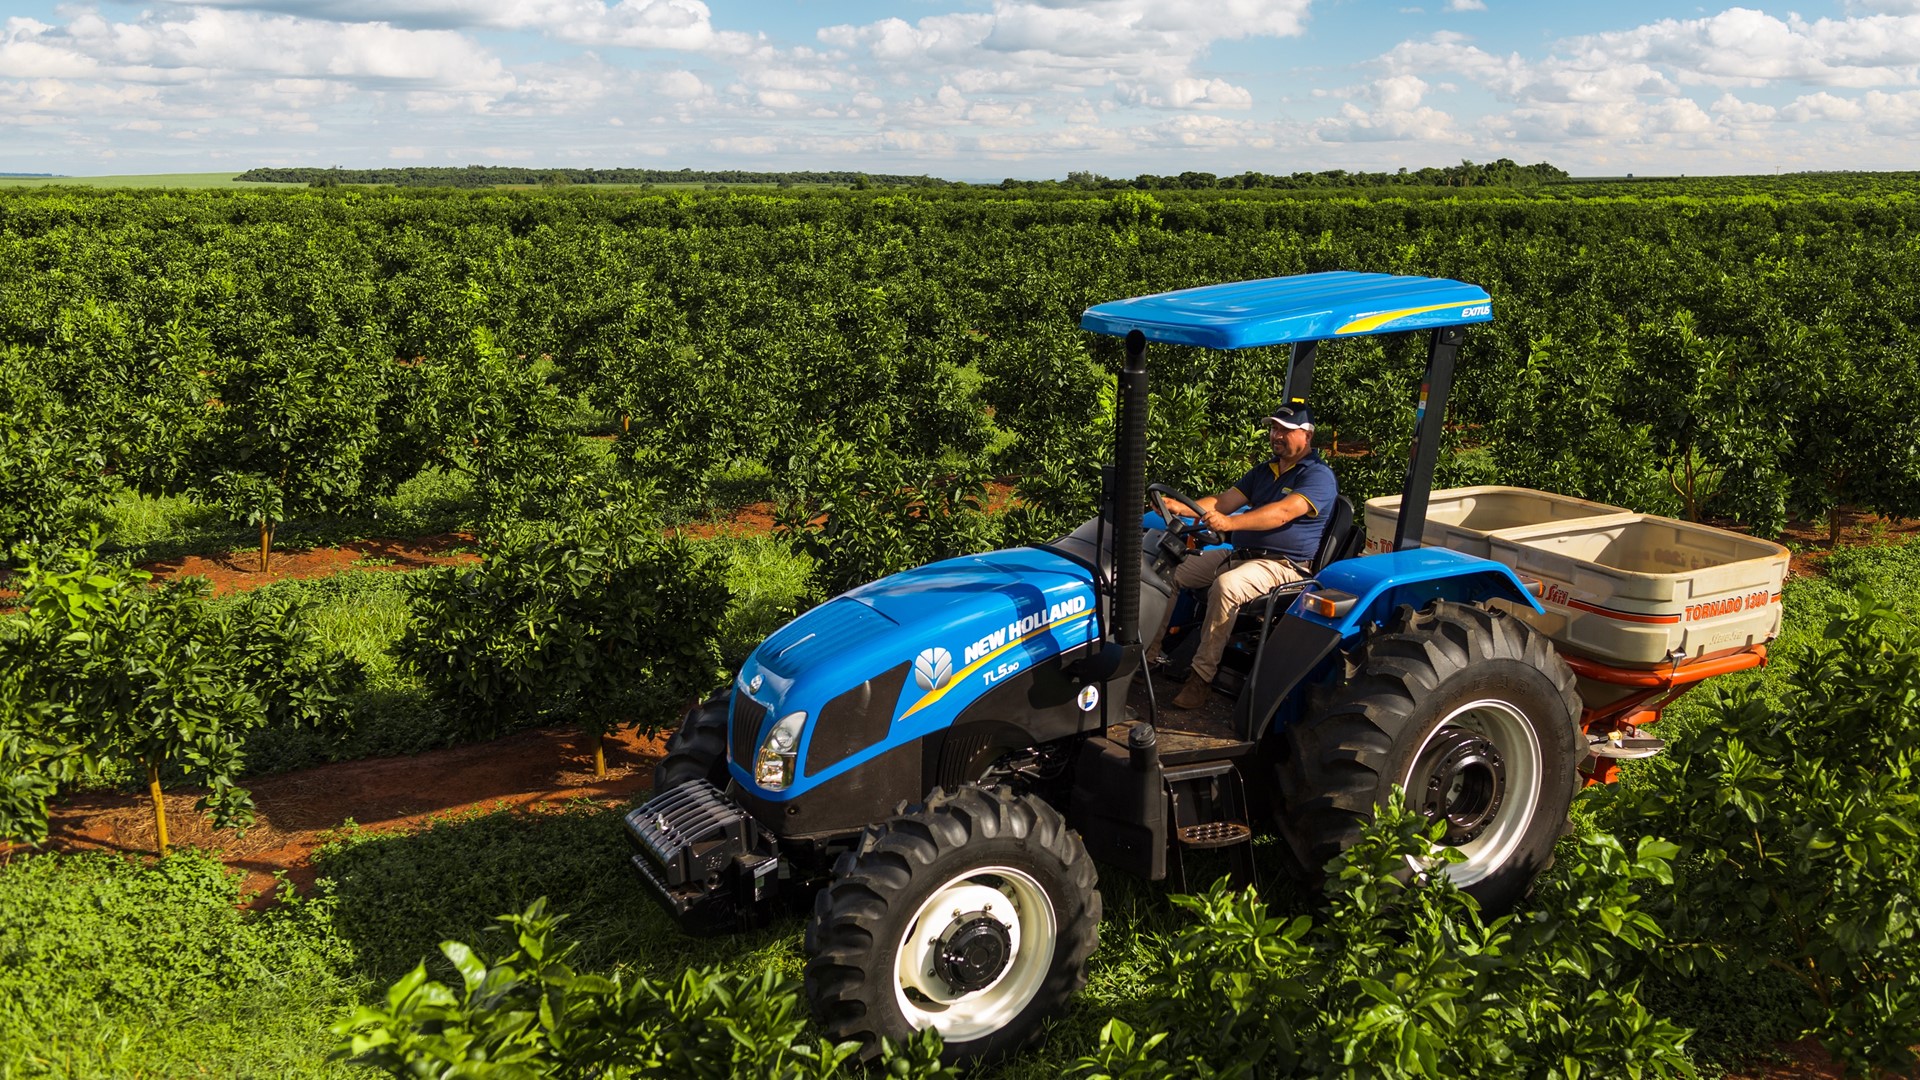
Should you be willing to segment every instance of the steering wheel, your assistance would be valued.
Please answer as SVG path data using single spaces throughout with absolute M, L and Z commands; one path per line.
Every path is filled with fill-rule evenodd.
M 1198 510 L 1198 500 L 1170 486 L 1156 483 L 1149 486 L 1147 492 L 1154 510 L 1166 523 L 1166 531 L 1169 539 L 1178 540 L 1184 537 L 1190 537 L 1202 547 L 1224 543 L 1223 537 L 1198 519 L 1191 523 L 1171 512 L 1167 500 L 1171 498 L 1190 508 Z

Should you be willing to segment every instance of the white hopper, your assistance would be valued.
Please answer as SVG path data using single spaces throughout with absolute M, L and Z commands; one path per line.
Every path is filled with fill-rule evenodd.
M 1550 636 L 1563 649 L 1621 667 L 1651 667 L 1735 651 L 1769 641 L 1779 633 L 1782 611 L 1779 604 L 1790 553 L 1778 544 L 1719 529 L 1651 515 L 1621 514 L 1614 516 L 1507 529 L 1490 534 L 1491 557 L 1545 583 L 1544 616 L 1523 610 L 1516 612 Z
M 1487 534 L 1511 528 L 1622 514 L 1626 509 L 1538 490 L 1500 486 L 1477 486 L 1431 491 L 1422 543 L 1482 557 L 1492 557 Z M 1400 495 L 1371 498 L 1366 504 L 1367 554 L 1391 550 L 1399 518 Z

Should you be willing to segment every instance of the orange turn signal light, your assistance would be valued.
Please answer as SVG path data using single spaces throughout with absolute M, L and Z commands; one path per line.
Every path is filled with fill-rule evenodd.
M 1306 611 L 1324 618 L 1333 619 L 1341 618 L 1350 612 L 1359 597 L 1335 588 L 1318 590 L 1301 595 L 1301 604 Z
M 1545 583 L 1542 579 L 1534 578 L 1523 575 L 1516 575 L 1521 585 L 1533 596 L 1539 598 L 1545 596 Z

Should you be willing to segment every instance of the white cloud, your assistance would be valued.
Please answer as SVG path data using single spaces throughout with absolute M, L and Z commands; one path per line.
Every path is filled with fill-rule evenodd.
M 306 19 L 351 25 L 381 24 L 412 29 L 534 31 L 560 41 L 599 47 L 617 47 L 740 54 L 754 47 L 756 35 L 715 30 L 708 5 L 700 0 L 619 0 L 611 4 L 598 0 L 195 0 L 200 6 L 298 15 Z
M 1685 20 L 1668 19 L 1630 30 L 1580 37 L 1566 44 L 1575 57 L 1588 66 L 1637 61 L 1657 64 L 1672 71 L 1680 82 L 1752 87 L 1776 80 L 1859 88 L 1920 83 L 1920 15 L 1877 14 L 1858 18 L 1807 21 L 1794 14 L 1784 20 L 1757 10 L 1736 7 L 1704 18 Z
M 755 156 L 773 155 L 782 149 L 782 141 L 770 136 L 730 136 L 709 140 L 708 145 L 711 149 L 722 153 Z
M 1478 12 L 1487 10 L 1484 0 L 1449 0 L 1444 11 L 1451 12 Z
M 654 83 L 658 92 L 670 98 L 684 101 L 710 97 L 713 91 L 705 82 L 692 72 L 683 70 L 677 70 L 660 75 Z
M 1778 110 L 1770 105 L 1742 100 L 1729 92 L 1721 95 L 1710 107 L 1711 112 L 1723 121 L 1734 125 L 1755 125 L 1772 123 L 1778 115 Z
M 1035 96 L 1106 88 L 1132 104 L 1161 108 L 1205 110 L 1251 106 L 1251 91 L 1198 70 L 1210 44 L 1252 37 L 1292 37 L 1304 33 L 1310 0 L 1229 0 L 1203 5 L 1171 5 L 1152 0 L 996 0 L 990 11 L 931 15 L 913 23 L 898 18 L 824 28 L 816 36 L 826 46 L 863 55 L 895 75 L 909 79 L 931 77 L 969 93 L 989 92 Z
M 374 82 L 503 91 L 513 83 L 501 62 L 469 39 L 451 32 L 404 30 L 381 24 L 329 24 L 288 17 L 202 8 L 174 14 L 145 13 L 135 22 L 110 22 L 95 11 L 81 11 L 65 28 L 11 19 L 0 48 L 5 74 L 110 79 L 153 84 L 188 83 L 250 75 Z
M 1603 161 L 1643 152 L 1679 161 L 1689 155 L 1753 155 L 1765 144 L 1791 159 L 1816 158 L 1824 142 L 1868 146 L 1876 136 L 1910 136 L 1915 129 L 1910 92 L 1886 92 L 1920 84 L 1920 15 L 1897 14 L 1920 3 L 1855 5 L 1875 12 L 1850 18 L 1809 20 L 1737 7 L 1691 19 L 1665 19 L 1632 28 L 1569 38 L 1534 56 L 1489 53 L 1456 33 L 1401 43 L 1374 61 L 1386 77 L 1354 90 L 1374 103 L 1370 109 L 1349 106 L 1321 123 L 1317 133 L 1324 139 L 1421 137 L 1424 119 L 1392 92 L 1391 77 L 1410 76 L 1439 86 L 1450 95 L 1455 81 L 1492 93 L 1507 109 L 1479 117 L 1472 126 L 1489 151 L 1547 155 L 1561 161 L 1583 152 Z M 1799 90 L 1785 107 L 1732 94 L 1740 87 Z M 1729 88 L 1711 100 L 1694 96 L 1711 85 Z
M 1911 91 L 1894 94 L 1872 91 L 1863 96 L 1861 103 L 1865 116 L 1865 129 L 1875 135 L 1897 137 L 1904 142 L 1920 133 L 1920 92 Z
M 1864 106 L 1858 100 L 1842 97 L 1824 91 L 1800 97 L 1785 108 L 1784 113 L 1789 119 L 1799 122 L 1814 120 L 1857 120 L 1865 114 Z
M 1329 142 L 1376 142 L 1380 141 L 1449 142 L 1470 147 L 1471 137 L 1456 131 L 1452 115 L 1423 103 L 1431 87 L 1422 79 L 1409 73 L 1388 76 L 1358 90 L 1353 96 L 1371 103 L 1371 109 L 1352 102 L 1342 105 L 1337 115 L 1316 124 L 1315 133 L 1319 139 Z

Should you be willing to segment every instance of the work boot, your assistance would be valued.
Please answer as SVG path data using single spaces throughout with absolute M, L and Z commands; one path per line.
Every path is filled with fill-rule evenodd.
M 1171 708 L 1179 710 L 1190 710 L 1198 708 L 1206 702 L 1211 689 L 1210 680 L 1190 678 L 1170 703 Z

